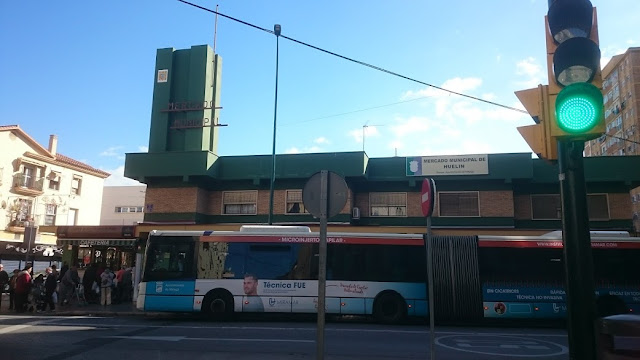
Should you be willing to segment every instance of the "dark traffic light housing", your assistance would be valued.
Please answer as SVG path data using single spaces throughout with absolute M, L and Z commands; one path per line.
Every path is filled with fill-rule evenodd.
M 547 17 L 548 28 L 547 51 L 552 60 L 549 71 L 550 93 L 550 100 L 554 102 L 555 114 L 550 133 L 552 137 L 559 139 L 587 140 L 599 137 L 605 130 L 603 97 L 601 91 L 602 80 L 600 66 L 600 52 L 598 41 L 597 21 L 596 12 L 589 0 L 556 0 L 550 5 Z

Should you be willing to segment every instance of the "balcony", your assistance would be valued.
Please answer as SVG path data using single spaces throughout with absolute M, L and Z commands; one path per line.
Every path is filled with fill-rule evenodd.
M 19 220 L 15 218 L 10 221 L 6 229 L 7 231 L 15 233 L 24 233 L 26 226 L 39 226 L 40 216 L 38 215 L 34 216 L 28 213 L 24 218 L 26 220 Z
M 13 176 L 13 182 L 12 191 L 15 193 L 28 196 L 38 196 L 43 194 L 43 189 L 45 177 L 41 177 L 37 178 L 32 176 L 28 176 L 24 174 L 17 174 Z

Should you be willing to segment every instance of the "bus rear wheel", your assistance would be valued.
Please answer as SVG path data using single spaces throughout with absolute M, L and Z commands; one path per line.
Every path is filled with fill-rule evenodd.
M 405 300 L 398 293 L 392 292 L 387 292 L 379 295 L 374 303 L 373 310 L 374 319 L 379 323 L 388 324 L 400 323 L 407 317 L 407 306 Z
M 210 319 L 220 321 L 230 320 L 233 316 L 234 310 L 234 302 L 233 297 L 227 290 L 213 290 L 205 295 L 202 307 L 202 312 Z

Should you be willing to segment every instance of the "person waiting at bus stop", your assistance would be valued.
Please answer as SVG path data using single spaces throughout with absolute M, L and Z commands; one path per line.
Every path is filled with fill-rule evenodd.
M 16 312 L 20 313 L 25 311 L 28 303 L 28 296 L 32 286 L 32 279 L 31 274 L 32 266 L 28 264 L 23 271 L 18 274 L 16 282 L 15 293 L 15 304 Z
M 74 293 L 76 286 L 80 283 L 80 279 L 78 273 L 77 266 L 74 265 L 62 275 L 61 274 L 62 278 L 60 282 L 60 289 L 61 296 L 59 300 L 61 305 L 65 305 L 69 303 Z
M 100 276 L 101 278 L 101 295 L 100 304 L 106 306 L 111 305 L 112 299 L 112 288 L 114 284 L 114 278 L 115 276 L 108 266 Z
M 2 294 L 4 293 L 5 289 L 9 282 L 9 277 L 8 273 L 4 270 L 4 265 L 0 263 L 0 308 L 1 310 L 2 298 Z

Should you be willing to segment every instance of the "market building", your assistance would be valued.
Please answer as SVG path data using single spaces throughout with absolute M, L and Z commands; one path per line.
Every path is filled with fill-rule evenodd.
M 421 182 L 426 176 L 435 179 L 437 186 L 437 200 L 433 220 L 434 234 L 540 234 L 561 228 L 560 194 L 557 165 L 533 158 L 530 153 L 458 155 L 454 156 L 369 158 L 365 152 L 327 153 L 277 155 L 273 199 L 273 223 L 318 226 L 318 220 L 306 211 L 302 199 L 302 190 L 307 180 L 319 170 L 329 170 L 341 175 L 348 185 L 348 201 L 340 213 L 329 220 L 329 230 L 368 232 L 393 232 L 424 233 L 425 221 L 421 213 Z M 270 210 L 272 155 L 232 156 L 217 156 L 217 143 L 219 119 L 221 58 L 205 45 L 183 50 L 161 49 L 157 51 L 148 153 L 127 153 L 124 175 L 147 185 L 144 208 L 144 222 L 135 228 L 139 238 L 154 229 L 188 229 L 233 230 L 244 224 L 267 224 Z M 640 185 L 640 156 L 617 156 L 584 158 L 591 230 L 633 230 L 630 190 Z

